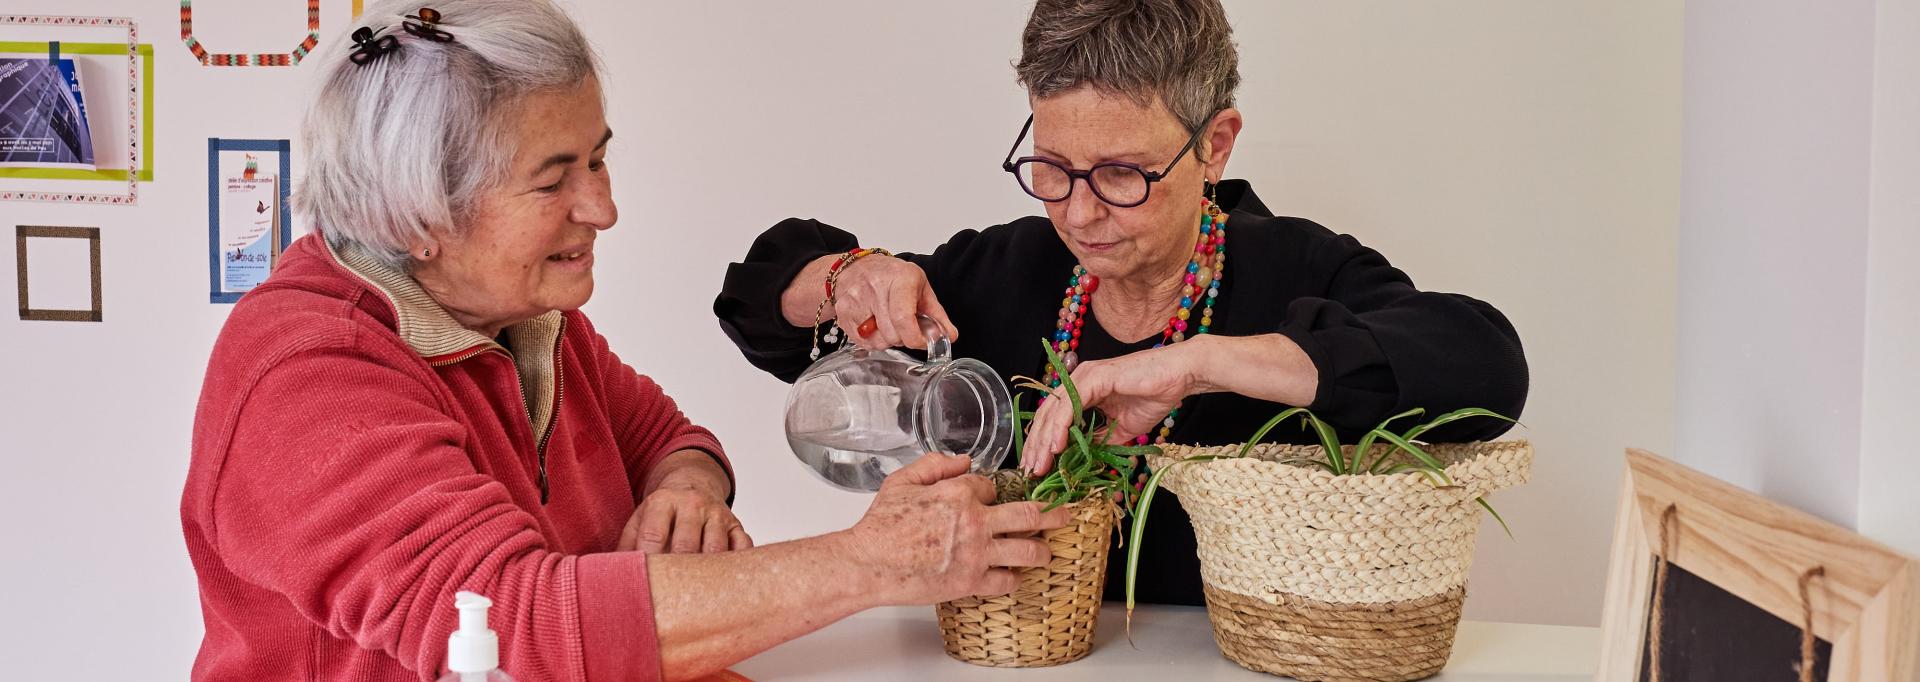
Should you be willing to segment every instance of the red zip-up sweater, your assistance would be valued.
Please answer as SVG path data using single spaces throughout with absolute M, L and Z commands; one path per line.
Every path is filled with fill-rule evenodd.
M 336 251 L 312 235 L 293 244 L 268 280 L 236 304 L 212 352 L 196 416 L 191 465 L 181 504 L 185 539 L 197 573 L 206 631 L 193 671 L 194 680 L 433 680 L 445 665 L 446 638 L 456 626 L 455 592 L 468 589 L 493 599 L 490 626 L 499 633 L 502 668 L 520 680 L 652 680 L 662 675 L 644 555 L 613 550 L 653 464 L 674 451 L 698 448 L 727 463 L 712 433 L 689 422 L 657 385 L 621 362 L 579 311 L 553 312 L 507 329 L 507 347 L 455 323 L 411 278 L 351 248 Z

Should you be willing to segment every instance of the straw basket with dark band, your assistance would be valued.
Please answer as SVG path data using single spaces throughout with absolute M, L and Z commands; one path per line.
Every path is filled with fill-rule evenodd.
M 1179 465 L 1163 473 L 1161 485 L 1176 495 L 1189 514 L 1197 537 L 1205 594 L 1217 644 L 1227 657 L 1250 669 L 1316 682 L 1419 680 L 1437 674 L 1448 662 L 1462 603 L 1481 511 L 1474 498 L 1527 481 L 1533 450 L 1522 440 L 1425 447 L 1444 464 L 1456 487 L 1440 487 L 1420 473 L 1336 476 L 1309 463 L 1325 457 L 1319 446 L 1258 445 L 1248 456 Z M 1174 446 L 1149 462 L 1158 469 L 1187 456 L 1236 454 L 1239 447 L 1198 448 Z
M 1090 652 L 1101 602 L 1115 506 L 1104 499 L 1087 499 L 1070 506 L 1073 520 L 1065 527 L 1041 533 L 1055 557 L 1048 566 L 1020 569 L 1020 585 L 1010 594 L 992 597 L 971 597 L 938 604 L 936 610 L 947 653 L 958 660 L 978 665 L 998 667 L 1037 667 L 1055 665 L 1080 659 Z M 1024 477 L 994 476 L 1000 503 L 1024 499 Z

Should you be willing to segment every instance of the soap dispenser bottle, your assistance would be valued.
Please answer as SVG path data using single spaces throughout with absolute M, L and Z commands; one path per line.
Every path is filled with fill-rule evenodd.
M 488 627 L 488 610 L 492 604 L 488 598 L 472 592 L 463 591 L 456 594 L 455 605 L 459 613 L 459 627 L 448 639 L 448 673 L 440 678 L 439 682 L 514 682 L 512 677 L 499 669 L 498 638 L 495 632 Z

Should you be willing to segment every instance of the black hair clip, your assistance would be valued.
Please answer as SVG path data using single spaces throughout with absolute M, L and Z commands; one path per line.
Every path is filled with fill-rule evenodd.
M 350 56 L 350 60 L 357 65 L 364 65 L 398 48 L 399 44 L 397 39 L 391 35 L 375 37 L 375 31 L 370 27 L 361 27 L 352 34 L 352 39 L 358 46 Z
M 421 7 L 415 15 L 409 15 L 405 18 L 413 21 L 403 22 L 403 27 L 406 32 L 418 37 L 436 42 L 446 43 L 454 41 L 455 36 L 437 27 L 443 17 L 438 11 L 427 7 Z

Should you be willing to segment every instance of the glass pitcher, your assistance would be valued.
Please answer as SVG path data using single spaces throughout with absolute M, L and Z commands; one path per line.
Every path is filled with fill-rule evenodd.
M 789 446 L 808 469 L 833 486 L 852 491 L 876 492 L 885 477 L 928 452 L 969 455 L 975 473 L 995 469 L 1011 445 L 1013 427 L 1009 391 L 991 367 L 974 359 L 952 359 L 950 342 L 937 322 L 922 314 L 918 322 L 929 344 L 925 363 L 897 350 L 869 351 L 850 346 L 820 359 L 795 382 L 786 401 L 785 426 Z

